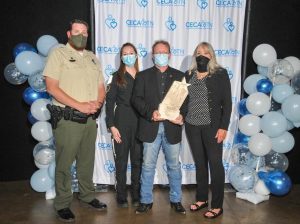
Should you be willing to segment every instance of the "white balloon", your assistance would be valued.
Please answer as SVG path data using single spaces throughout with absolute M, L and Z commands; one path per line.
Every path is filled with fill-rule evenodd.
M 37 168 L 38 167 L 40 169 L 45 169 L 49 167 L 49 164 L 45 165 L 38 163 L 35 159 L 34 162 Z
M 250 137 L 248 144 L 249 149 L 254 155 L 259 156 L 263 156 L 267 154 L 271 151 L 272 145 L 271 139 L 266 135 L 262 133 L 258 133 Z
M 254 50 L 252 56 L 256 64 L 263 66 L 268 66 L 272 64 L 277 58 L 277 54 L 275 50 L 271 45 L 267 44 L 259 44 Z
M 38 141 L 45 141 L 49 140 L 53 136 L 51 124 L 49 122 L 43 121 L 38 121 L 32 126 L 31 131 L 31 133 L 34 139 L 36 139 Z
M 259 179 L 255 185 L 254 188 L 254 192 L 261 195 L 269 195 L 270 193 L 270 192 L 262 180 Z
M 262 79 L 265 79 L 266 77 L 262 75 L 258 74 L 254 74 L 249 76 L 244 80 L 243 87 L 244 89 L 247 94 L 249 95 L 253 93 L 257 92 L 257 90 L 256 86 L 258 81 Z
M 244 134 L 248 136 L 251 136 L 255 134 L 260 132 L 261 129 L 260 124 L 260 120 L 261 118 L 257 116 L 250 114 L 248 114 L 244 116 L 239 120 L 239 130 Z
M 271 105 L 271 101 L 269 97 L 265 94 L 260 92 L 257 92 L 252 94 L 247 98 L 246 102 L 246 106 L 249 112 L 255 115 L 259 115 L 258 116 L 262 115 L 266 113 L 270 110 Z
M 47 99 L 42 98 L 40 99 L 35 100 L 31 106 L 31 113 L 34 118 L 40 121 L 46 121 L 50 119 L 51 118 L 50 113 L 46 106 L 47 104 L 51 104 L 51 101 Z
M 291 56 L 284 58 L 286 60 L 290 62 L 291 63 L 294 70 L 294 74 L 298 73 L 299 71 L 300 73 L 300 61 L 297 57 Z

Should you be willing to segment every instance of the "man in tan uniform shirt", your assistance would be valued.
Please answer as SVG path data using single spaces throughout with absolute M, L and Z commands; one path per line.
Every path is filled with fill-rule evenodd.
M 75 120 L 63 118 L 57 123 L 57 127 L 53 130 L 56 144 L 56 162 L 55 181 L 56 197 L 54 201 L 54 205 L 59 219 L 65 222 L 71 222 L 75 220 L 75 216 L 70 209 L 70 206 L 73 196 L 71 189 L 71 173 L 70 169 L 74 160 L 76 160 L 78 181 L 79 181 L 79 199 L 83 204 L 98 210 L 106 210 L 106 205 L 95 198 L 92 178 L 94 165 L 95 145 L 97 129 L 94 115 L 102 106 L 105 96 L 104 79 L 100 68 L 100 64 L 97 58 L 92 52 L 85 50 L 88 33 L 88 24 L 81 20 L 73 20 L 70 24 L 70 29 L 67 33 L 68 39 L 66 46 L 61 46 L 53 50 L 50 55 L 45 68 L 44 73 L 46 80 L 47 91 L 53 96 L 53 104 L 65 112 L 68 107 L 88 118 L 83 123 L 79 123 Z

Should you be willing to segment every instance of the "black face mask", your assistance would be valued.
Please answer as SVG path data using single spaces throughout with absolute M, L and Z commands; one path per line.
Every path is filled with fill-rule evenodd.
M 201 55 L 196 57 L 197 67 L 197 71 L 202 72 L 206 72 L 208 71 L 207 66 L 208 68 L 208 64 L 210 60 L 210 59 L 204 56 Z

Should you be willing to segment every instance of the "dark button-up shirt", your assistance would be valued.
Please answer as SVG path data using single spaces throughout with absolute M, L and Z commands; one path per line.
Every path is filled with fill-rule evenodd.
M 126 72 L 124 76 L 126 83 L 123 87 L 118 85 L 117 84 L 118 73 L 117 72 L 113 74 L 112 82 L 109 85 L 107 94 L 106 95 L 106 119 L 107 127 L 109 128 L 113 126 L 118 126 L 124 124 L 129 124 L 135 125 L 137 121 L 137 116 L 135 111 L 132 107 L 130 101 L 133 89 L 134 79 L 130 74 Z

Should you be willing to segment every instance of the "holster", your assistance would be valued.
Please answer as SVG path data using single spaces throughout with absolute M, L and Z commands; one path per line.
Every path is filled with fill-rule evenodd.
M 57 124 L 63 117 L 63 108 L 61 108 L 61 107 L 49 104 L 46 105 L 46 106 L 49 111 L 51 116 L 51 120 L 50 120 L 52 128 L 56 130 Z

